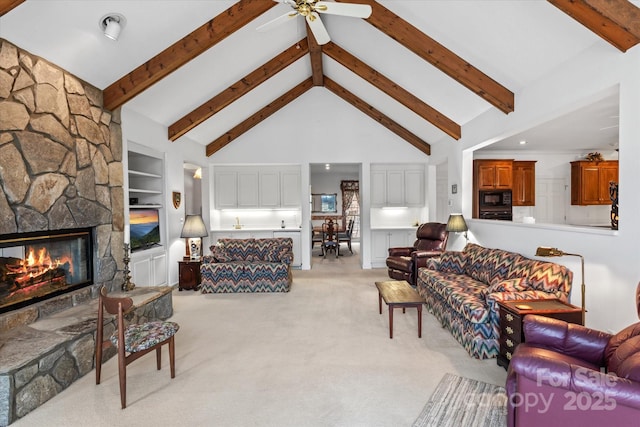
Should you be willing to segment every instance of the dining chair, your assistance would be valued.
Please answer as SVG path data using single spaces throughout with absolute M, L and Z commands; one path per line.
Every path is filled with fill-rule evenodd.
M 353 218 L 349 219 L 347 227 L 345 231 L 346 232 L 338 232 L 337 235 L 338 245 L 342 242 L 346 242 L 348 246 L 349 251 L 353 254 L 352 246 L 351 245 L 354 222 Z
M 330 220 L 324 223 L 323 223 L 322 230 L 322 249 L 323 251 L 322 256 L 326 259 L 326 254 L 330 251 L 335 252 L 337 258 L 339 255 L 339 244 L 337 240 L 337 224 Z
M 128 297 L 107 297 L 106 286 L 101 286 L 99 298 L 95 359 L 96 373 L 96 384 L 100 384 L 102 360 L 102 352 L 112 346 L 117 348 L 121 403 L 122 410 L 126 408 L 126 366 L 140 357 L 154 350 L 156 351 L 156 358 L 157 370 L 161 370 L 161 346 L 168 343 L 170 364 L 171 378 L 175 378 L 175 349 L 174 336 L 180 327 L 177 323 L 168 321 L 154 321 L 137 324 L 130 324 L 125 327 L 124 317 L 128 310 L 133 307 L 133 300 Z M 117 315 L 117 330 L 109 337 L 104 340 L 104 311 L 110 314 Z

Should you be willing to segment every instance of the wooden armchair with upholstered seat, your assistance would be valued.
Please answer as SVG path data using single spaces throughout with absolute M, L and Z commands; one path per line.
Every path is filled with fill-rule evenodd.
M 155 350 L 156 354 L 157 369 L 161 370 L 161 347 L 168 343 L 170 364 L 171 378 L 175 378 L 175 349 L 174 336 L 180 327 L 177 323 L 165 321 L 153 321 L 140 324 L 131 324 L 125 327 L 124 320 L 124 315 L 133 305 L 132 299 L 127 297 L 108 297 L 106 289 L 103 285 L 99 295 L 95 358 L 96 374 L 96 384 L 100 384 L 102 357 L 103 350 L 113 346 L 117 348 L 121 402 L 122 409 L 126 408 L 126 366 L 143 355 Z M 105 340 L 104 335 L 104 310 L 110 314 L 117 315 L 116 330 L 112 335 Z

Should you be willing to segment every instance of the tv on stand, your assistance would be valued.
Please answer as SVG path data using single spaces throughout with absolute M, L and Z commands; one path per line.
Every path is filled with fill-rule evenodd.
M 159 210 L 154 208 L 136 208 L 130 210 L 130 246 L 132 251 L 147 249 L 161 244 L 159 221 Z

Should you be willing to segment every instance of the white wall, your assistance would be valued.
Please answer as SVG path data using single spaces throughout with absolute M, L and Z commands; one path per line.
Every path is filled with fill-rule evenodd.
M 356 178 L 360 180 L 361 208 L 361 260 L 364 265 L 370 265 L 370 235 L 369 230 L 370 192 L 369 179 L 371 163 L 430 163 L 429 157 L 325 88 L 316 87 L 301 96 L 209 158 L 210 164 L 301 164 L 301 200 L 309 200 L 309 163 L 346 163 L 361 164 L 360 176 Z M 302 248 L 310 248 L 309 221 L 302 221 Z M 302 269 L 310 268 L 310 251 L 304 251 Z M 302 204 L 302 218 L 310 218 L 310 210 L 307 203 Z
M 193 142 L 183 141 L 176 143 L 169 141 L 167 137 L 167 128 L 123 106 L 122 113 L 123 152 L 126 153 L 130 142 L 135 143 L 165 154 L 165 177 L 164 228 L 166 239 L 167 251 L 168 283 L 172 285 L 178 283 L 178 262 L 186 254 L 184 240 L 179 237 L 181 232 L 185 214 L 185 204 L 181 203 L 180 208 L 174 209 L 172 201 L 172 191 L 184 192 L 184 174 L 183 163 L 187 162 L 202 165 L 205 151 L 203 147 Z M 203 191 L 202 200 L 203 206 L 209 206 L 208 191 L 208 173 L 203 169 L 203 176 L 202 183 Z M 206 223 L 208 219 L 208 209 L 204 209 L 203 214 Z M 128 198 L 125 197 L 125 212 L 128 208 Z M 204 239 L 204 243 L 208 245 L 208 239 Z M 128 216 L 125 221 L 128 225 Z
M 492 110 L 463 127 L 461 145 L 445 147 L 434 156 L 449 156 L 449 178 L 463 183 L 460 197 L 452 199 L 462 210 L 466 218 L 471 218 L 472 166 L 473 151 L 489 142 L 498 140 L 590 103 L 591 99 L 619 84 L 620 90 L 620 223 L 618 232 L 565 226 L 530 225 L 468 219 L 471 240 L 486 246 L 512 250 L 533 258 L 537 246 L 555 246 L 567 252 L 582 254 L 585 259 L 587 326 L 615 332 L 638 320 L 634 302 L 635 288 L 640 276 L 638 241 L 640 234 L 640 223 L 636 220 L 640 207 L 640 197 L 634 189 L 635 183 L 640 182 L 640 169 L 636 166 L 640 155 L 640 124 L 637 119 L 640 115 L 640 47 L 632 48 L 624 54 L 607 45 L 597 45 L 571 60 L 533 86 L 516 94 L 515 112 L 508 115 Z M 580 306 L 580 261 L 575 256 L 552 259 L 569 267 L 575 274 L 571 302 Z M 458 248 L 465 243 L 457 241 Z

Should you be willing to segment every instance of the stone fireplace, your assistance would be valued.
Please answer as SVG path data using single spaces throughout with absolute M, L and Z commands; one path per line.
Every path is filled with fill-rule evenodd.
M 102 92 L 43 59 L 27 52 L 0 38 L 0 240 L 63 230 L 92 229 L 91 296 L 96 296 L 96 288 L 104 283 L 111 290 L 122 280 L 124 212 L 123 194 L 122 141 L 119 111 L 112 112 L 103 108 Z M 17 317 L 35 319 L 18 309 L 0 316 L 0 331 L 21 322 Z M 74 291 L 60 296 L 60 310 L 74 304 L 73 300 L 79 291 Z M 49 304 L 48 312 L 57 309 Z
M 123 280 L 123 236 L 124 222 L 122 140 L 119 111 L 104 110 L 101 91 L 43 59 L 23 50 L 4 39 L 0 39 L 0 413 L 0 425 L 6 425 L 21 417 L 61 391 L 93 368 L 96 298 L 99 287 L 105 285 L 110 291 L 119 290 Z M 171 314 L 170 292 L 168 301 L 159 312 L 165 317 Z M 144 319 L 156 317 L 156 309 L 147 308 Z M 77 315 L 70 318 L 64 314 L 69 311 Z

